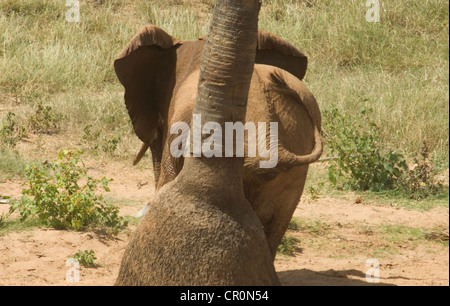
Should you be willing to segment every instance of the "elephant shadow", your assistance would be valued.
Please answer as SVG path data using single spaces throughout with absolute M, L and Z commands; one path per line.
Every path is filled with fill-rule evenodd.
M 315 271 L 307 269 L 300 269 L 298 270 L 292 270 L 277 272 L 280 281 L 282 286 L 395 286 L 394 284 L 384 283 L 385 282 L 372 283 L 365 281 L 365 273 L 355 269 L 343 270 L 339 270 Z M 356 278 L 349 278 L 349 276 L 358 277 Z

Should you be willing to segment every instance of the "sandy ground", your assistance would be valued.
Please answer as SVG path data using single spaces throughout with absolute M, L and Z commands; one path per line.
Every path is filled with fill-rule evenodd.
M 365 203 L 356 204 L 353 196 L 349 195 L 348 199 L 323 197 L 312 201 L 306 195 L 297 207 L 294 216 L 307 221 L 310 227 L 287 233 L 299 240 L 293 256 L 278 255 L 274 264 L 282 285 L 449 285 L 449 247 L 436 241 L 410 238 L 403 239 L 394 239 L 381 230 L 385 227 L 419 228 L 435 232 L 444 231 L 448 236 L 449 220 L 449 208 L 435 208 L 429 211 L 414 211 Z M 48 228 L 42 228 L 19 232 L 10 232 L 0 237 L 0 285 L 55 285 L 72 286 L 95 285 L 112 285 L 117 276 L 121 258 L 135 226 L 131 225 L 116 237 L 112 237 L 93 232 L 60 231 Z M 112 197 L 120 208 L 122 214 L 135 216 L 154 192 L 151 169 L 144 166 L 136 168 L 120 162 L 98 162 L 88 163 L 89 173 L 98 177 L 104 176 L 115 179 L 110 185 L 112 191 L 108 196 Z M 91 250 L 95 251 L 97 268 L 80 268 L 79 282 L 70 282 L 74 266 L 68 261 L 78 250 Z M 22 188 L 20 180 L 0 183 L 0 194 L 20 198 Z M 366 260 L 376 260 L 379 264 L 379 278 L 376 283 L 369 282 L 372 278 L 365 278 L 370 267 L 366 265 Z M 0 214 L 9 210 L 9 204 L 0 204 Z

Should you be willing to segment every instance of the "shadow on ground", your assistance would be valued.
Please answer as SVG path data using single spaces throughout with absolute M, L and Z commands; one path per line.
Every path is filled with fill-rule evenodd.
M 282 271 L 277 273 L 280 281 L 283 286 L 395 286 L 392 284 L 380 282 L 378 283 L 370 283 L 365 280 L 366 274 L 355 269 L 338 271 L 334 270 L 320 271 L 314 271 L 306 269 L 299 270 Z

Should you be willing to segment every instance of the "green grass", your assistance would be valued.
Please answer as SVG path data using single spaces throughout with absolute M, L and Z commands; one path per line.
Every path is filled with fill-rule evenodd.
M 39 91 L 50 93 L 71 90 L 81 87 L 87 89 L 99 89 L 106 83 L 111 83 L 116 79 L 112 69 L 113 58 L 123 46 L 122 44 L 129 39 L 128 32 L 120 35 L 125 24 L 112 21 L 119 18 L 121 12 L 113 10 L 112 1 L 108 1 L 100 8 L 81 6 L 83 22 L 79 23 L 67 23 L 64 18 L 67 8 L 64 1 L 52 0 L 37 1 L 33 0 L 17 0 L 15 1 L 3 1 L 0 5 L 0 26 L 4 31 L 1 42 L 2 50 L 2 60 L 0 64 L 1 69 L 9 72 L 1 76 L 0 83 L 9 91 L 28 92 Z
M 23 158 L 17 151 L 13 152 L 9 150 L 0 150 L 0 182 L 4 182 L 11 179 L 16 178 L 25 178 L 25 170 L 27 163 Z
M 415 243 L 423 241 L 430 241 L 436 243 L 442 244 L 448 247 L 448 229 L 445 237 L 444 230 L 432 230 L 421 228 L 410 227 L 399 225 L 381 225 L 380 231 L 383 237 L 390 242 L 397 244 L 402 244 Z
M 390 254 L 400 251 L 401 248 L 408 248 L 413 249 L 419 245 L 439 245 L 443 247 L 449 247 L 449 236 L 448 229 L 441 228 L 429 229 L 418 227 L 413 227 L 401 225 L 383 224 L 369 226 L 363 225 L 359 226 L 361 235 L 362 234 L 371 236 L 374 235 L 384 242 L 384 248 L 380 248 L 376 247 L 372 252 L 386 252 Z
M 299 239 L 289 235 L 285 235 L 282 239 L 279 245 L 277 250 L 277 254 L 279 254 L 287 256 L 294 256 L 298 243 L 300 242 Z
M 416 200 L 405 197 L 404 192 L 390 191 L 375 192 L 369 191 L 356 191 L 349 194 L 348 190 L 336 189 L 328 180 L 327 175 L 326 163 L 321 164 L 317 164 L 309 168 L 308 176 L 306 181 L 303 198 L 310 198 L 314 201 L 323 197 L 330 197 L 345 200 L 351 203 L 358 197 L 362 199 L 362 203 L 366 204 L 392 207 L 418 211 L 426 211 L 438 207 L 449 208 L 449 185 L 443 185 L 441 190 L 438 194 L 428 196 L 424 199 Z
M 260 18 L 260 28 L 273 32 L 294 44 L 309 57 L 309 69 L 305 81 L 317 98 L 322 109 L 335 105 L 344 112 L 352 112 L 368 102 L 374 109 L 374 120 L 382 129 L 382 144 L 386 147 L 397 148 L 403 153 L 411 155 L 419 150 L 423 139 L 427 140 L 434 154 L 444 158 L 448 167 L 449 85 L 448 0 L 415 0 L 381 1 L 381 23 L 368 23 L 365 19 L 366 6 L 364 1 L 268 0 L 263 2 Z M 206 34 L 213 1 L 154 0 L 150 1 L 113 0 L 80 2 L 81 23 L 68 23 L 63 19 L 68 7 L 60 0 L 5 0 L 0 3 L 0 92 L 9 95 L 19 95 L 22 100 L 33 103 L 40 99 L 50 100 L 52 107 L 58 106 L 68 114 L 77 103 L 83 105 L 91 112 L 77 111 L 67 123 L 70 128 L 80 130 L 80 125 L 95 121 L 100 126 L 106 124 L 105 133 L 111 132 L 111 118 L 101 112 L 101 108 L 111 99 L 121 111 L 117 119 L 123 123 L 127 116 L 123 108 L 122 89 L 117 80 L 112 67 L 113 60 L 133 35 L 143 26 L 151 23 L 160 26 L 178 39 L 193 39 Z M 92 104 L 93 97 L 100 99 Z
M 424 240 L 425 236 L 426 230 L 421 228 L 415 228 L 398 225 L 383 225 L 380 230 L 383 235 L 388 241 L 396 243 L 401 244 L 405 243 L 409 241 Z
M 402 208 L 410 210 L 423 211 L 427 211 L 434 208 L 439 207 L 449 208 L 449 189 L 447 185 L 441 194 L 435 196 L 431 196 L 425 199 L 421 200 L 415 200 L 409 199 L 404 197 L 403 194 L 397 195 L 391 192 L 381 192 L 377 193 L 371 192 L 366 192 L 361 194 L 369 204 L 374 205 L 390 206 L 398 208 Z
M 11 232 L 15 232 L 30 231 L 43 226 L 45 225 L 37 218 L 30 218 L 24 221 L 22 221 L 18 218 L 14 218 L 14 219 L 6 217 L 5 216 L 0 214 L 0 236 L 6 235 L 7 234 Z
M 288 226 L 288 230 L 299 231 L 305 233 L 307 233 L 317 235 L 326 235 L 330 230 L 330 225 L 326 224 L 323 222 L 319 220 L 302 219 L 297 217 L 293 217 Z
M 364 99 L 370 101 L 370 106 L 374 108 L 374 120 L 382 129 L 382 141 L 385 146 L 398 148 L 404 153 L 417 152 L 424 138 L 435 150 L 436 154 L 448 155 L 448 120 L 449 90 L 448 31 L 449 27 L 448 14 L 448 1 L 436 0 L 428 1 L 412 0 L 392 1 L 382 1 L 381 22 L 374 24 L 366 22 L 365 15 L 367 8 L 364 1 L 275 1 L 266 1 L 261 18 L 260 27 L 279 35 L 294 44 L 309 57 L 309 70 L 306 76 L 306 82 L 316 97 L 322 108 L 336 106 L 345 112 L 353 112 L 365 104 Z
M 338 259 L 348 258 L 357 254 L 366 254 L 378 258 L 382 258 L 402 253 L 404 249 L 408 249 L 413 250 L 420 246 L 431 252 L 436 251 L 436 246 L 444 248 L 448 248 L 449 244 L 449 237 L 448 228 L 432 228 L 414 227 L 396 224 L 387 224 L 383 223 L 377 224 L 355 223 L 349 223 L 344 225 L 344 231 L 342 231 L 340 225 L 335 225 L 327 224 L 320 220 L 316 219 L 301 219 L 295 216 L 290 222 L 287 233 L 283 238 L 278 249 L 279 254 L 290 256 L 294 253 L 296 248 L 306 246 L 316 251 L 322 251 L 329 252 L 328 257 Z M 354 234 L 359 238 L 354 238 Z

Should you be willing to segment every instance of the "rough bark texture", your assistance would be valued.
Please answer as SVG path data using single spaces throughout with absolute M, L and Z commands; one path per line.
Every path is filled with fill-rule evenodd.
M 260 222 L 244 195 L 242 176 L 243 158 L 188 158 L 183 169 L 174 181 L 162 187 L 154 199 L 125 252 L 116 285 L 279 285 L 267 242 Z M 227 122 L 244 121 L 247 98 L 254 62 L 256 48 L 258 11 L 260 4 L 258 0 L 226 0 L 218 2 L 214 11 L 212 23 L 202 59 L 198 95 L 194 113 L 201 113 L 204 121 Z

